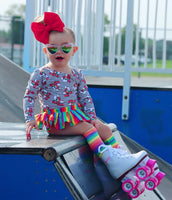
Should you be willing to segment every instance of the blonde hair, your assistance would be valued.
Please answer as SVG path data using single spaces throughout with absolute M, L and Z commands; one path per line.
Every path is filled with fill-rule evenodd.
M 70 33 L 70 34 L 72 37 L 74 41 L 75 44 L 75 35 L 72 29 L 65 27 L 64 26 L 63 32 L 67 32 Z
M 37 16 L 34 20 L 34 22 L 41 23 L 45 24 L 44 19 L 44 15 L 39 15 L 41 16 Z
M 65 32 L 70 33 L 74 41 L 75 44 L 75 35 L 72 29 L 65 27 L 63 28 L 63 32 Z M 41 23 L 45 25 L 44 19 L 44 15 L 39 15 L 41 16 L 37 16 L 34 20 L 34 22 Z

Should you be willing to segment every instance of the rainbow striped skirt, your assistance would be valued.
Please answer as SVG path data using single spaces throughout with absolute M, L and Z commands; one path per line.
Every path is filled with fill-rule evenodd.
M 81 110 L 79 105 L 75 104 L 67 107 L 58 108 L 54 109 L 43 109 L 40 114 L 35 115 L 35 118 L 39 127 L 40 130 L 45 126 L 48 132 L 52 126 L 59 130 L 59 129 L 63 129 L 65 128 L 65 124 L 66 122 L 70 124 L 70 126 L 74 126 L 75 125 L 81 121 L 88 121 L 91 119 L 85 115 Z

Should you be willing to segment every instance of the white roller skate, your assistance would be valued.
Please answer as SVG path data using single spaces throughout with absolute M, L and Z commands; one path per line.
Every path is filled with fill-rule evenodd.
M 116 189 L 118 185 L 118 181 L 117 181 L 110 175 L 109 171 L 102 161 L 101 162 L 101 158 L 98 162 L 94 162 L 94 164 L 95 170 L 102 184 L 105 196 L 108 198 L 114 194 L 115 190 L 115 187 Z M 119 144 L 117 148 L 121 148 L 119 149 L 123 150 L 123 154 L 128 154 L 128 153 L 124 148 L 124 147 L 120 145 Z
M 156 161 L 151 159 L 147 156 L 141 161 L 141 162 L 127 174 L 126 175 L 125 177 L 121 179 L 123 191 L 128 192 L 130 197 L 132 198 L 136 198 L 141 194 L 143 193 L 145 189 L 145 185 L 144 180 L 154 172 L 154 168 Z
M 132 198 L 136 198 L 141 194 L 144 192 L 145 188 L 149 190 L 153 190 L 158 186 L 165 175 L 166 174 L 160 171 L 156 162 L 156 161 L 151 159 L 147 156 L 139 165 L 134 171 L 136 172 L 136 178 L 138 182 L 137 183 L 134 187 L 134 189 L 129 192 L 129 196 Z M 131 182 L 130 181 L 129 178 L 127 181 Z
M 158 166 L 156 162 L 154 166 L 154 170 L 153 172 L 150 176 L 146 177 L 145 181 L 145 185 L 146 189 L 151 190 L 153 190 L 158 186 L 165 175 L 166 174 L 160 171 Z
M 148 190 L 152 190 L 159 185 L 165 174 L 164 173 L 159 171 L 158 166 L 155 160 L 150 159 L 145 151 L 141 151 L 135 154 L 127 154 L 127 152 L 120 149 L 114 149 L 109 146 L 104 146 L 103 144 L 103 146 L 99 148 L 100 152 L 103 153 L 102 158 L 103 161 L 106 165 L 113 178 L 120 180 L 122 183 L 122 189 L 126 192 L 128 193 L 131 198 L 136 198 L 145 191 L 145 186 Z
M 138 165 L 147 155 L 148 154 L 144 151 L 141 151 L 135 154 L 125 154 L 127 153 L 123 150 L 117 148 L 113 148 L 109 145 L 101 145 L 98 150 L 102 155 L 101 159 L 106 165 L 109 171 L 113 178 L 117 179 L 121 179 L 122 178 L 130 171 Z

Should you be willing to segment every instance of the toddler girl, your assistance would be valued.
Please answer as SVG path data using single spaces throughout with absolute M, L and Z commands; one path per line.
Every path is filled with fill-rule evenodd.
M 45 12 L 43 16 L 38 16 L 31 25 L 32 30 L 36 39 L 40 42 L 44 44 L 43 50 L 49 60 L 49 63 L 35 70 L 32 74 L 25 92 L 24 99 L 24 110 L 26 122 L 26 136 L 29 141 L 31 138 L 31 131 L 33 127 L 39 130 L 45 126 L 49 134 L 54 135 L 83 135 L 87 141 L 89 146 L 96 156 L 104 162 L 113 178 L 117 178 L 120 179 L 134 167 L 138 165 L 143 159 L 147 157 L 147 154 L 144 150 L 136 154 L 129 154 L 125 151 L 119 148 L 119 146 L 109 127 L 97 119 L 93 102 L 88 90 L 84 77 L 81 71 L 78 69 L 73 68 L 68 64 L 72 56 L 74 56 L 78 49 L 75 43 L 75 36 L 72 30 L 68 28 L 66 28 L 64 24 L 56 13 L 49 12 Z M 41 105 L 41 113 L 34 116 L 34 102 L 38 95 Z

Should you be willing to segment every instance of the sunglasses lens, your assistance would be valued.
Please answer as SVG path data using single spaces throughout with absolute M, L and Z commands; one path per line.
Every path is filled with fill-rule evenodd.
M 63 52 L 67 54 L 68 53 L 70 52 L 73 46 L 71 45 L 73 44 L 64 44 L 64 46 L 63 44 L 61 48 Z
M 50 47 L 52 46 L 48 47 L 47 48 L 50 54 L 55 54 L 57 52 L 58 48 L 56 47 Z

